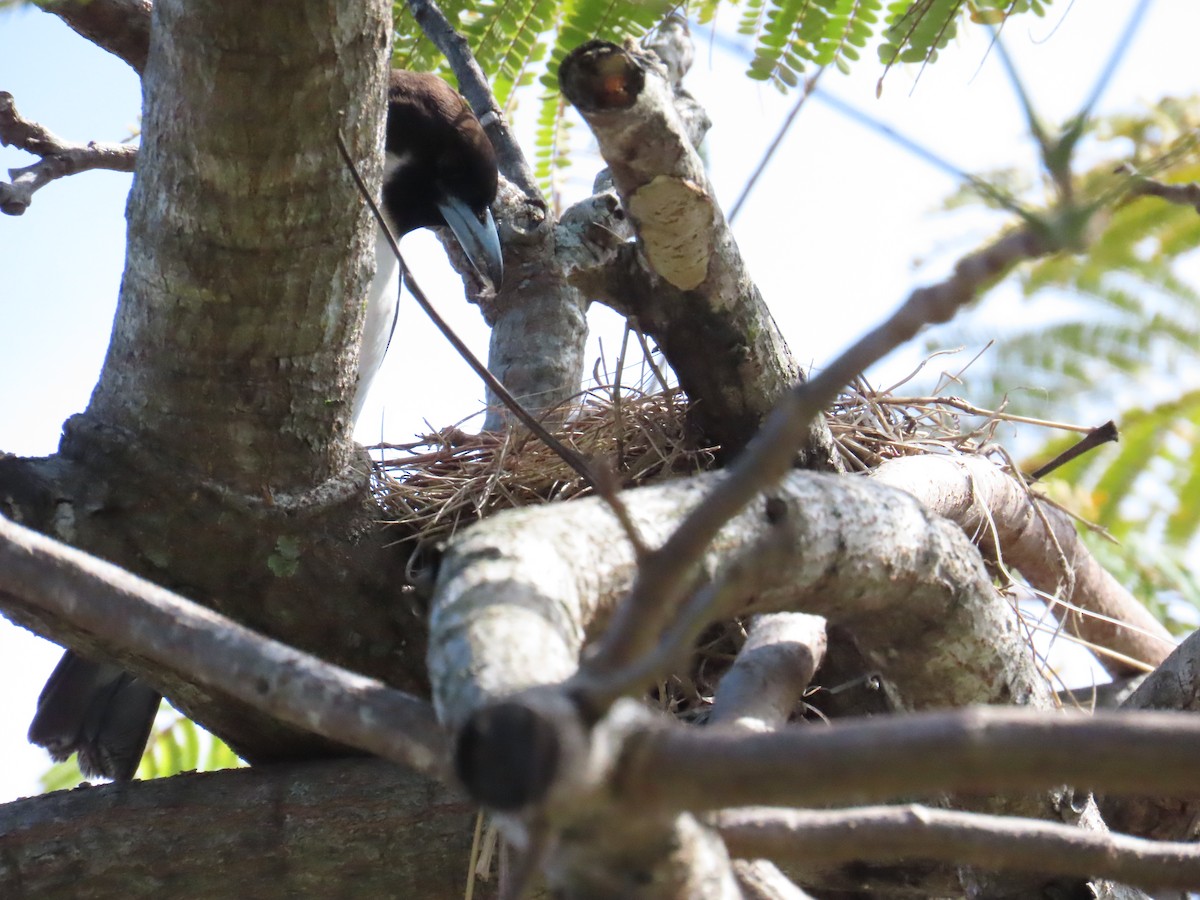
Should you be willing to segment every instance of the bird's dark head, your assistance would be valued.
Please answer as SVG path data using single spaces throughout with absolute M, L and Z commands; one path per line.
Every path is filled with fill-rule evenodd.
M 497 193 L 498 175 L 495 153 L 484 130 L 463 98 L 446 82 L 434 74 L 392 70 L 389 83 L 385 174 L 382 194 L 383 208 L 397 237 L 421 227 L 450 226 L 474 267 L 498 289 L 503 276 L 499 242 L 489 208 Z

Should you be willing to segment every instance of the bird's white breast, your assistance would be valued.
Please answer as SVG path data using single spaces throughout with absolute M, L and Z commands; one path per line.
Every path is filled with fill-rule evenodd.
M 400 283 L 397 261 L 385 234 L 376 227 L 376 272 L 369 289 L 358 363 L 358 382 L 353 411 L 354 422 L 360 416 L 373 379 L 380 367 L 390 343 L 396 320 Z M 385 151 L 383 182 L 387 181 L 392 175 L 412 162 L 412 153 L 399 154 Z M 396 238 L 396 226 L 387 215 L 386 210 L 380 210 Z
M 361 413 L 372 381 L 381 365 L 391 338 L 396 318 L 400 284 L 398 264 L 382 230 L 376 228 L 376 272 L 369 289 L 358 364 L 358 385 L 354 403 L 353 415 L 356 422 Z

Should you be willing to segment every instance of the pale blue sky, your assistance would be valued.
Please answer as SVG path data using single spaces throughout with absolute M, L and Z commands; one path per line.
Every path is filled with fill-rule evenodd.
M 998 221 L 979 215 L 934 215 L 954 180 L 817 103 L 808 105 L 736 224 L 742 250 L 796 356 L 819 365 L 895 306 L 914 285 L 942 276 L 954 259 L 986 237 Z M 63 419 L 85 406 L 102 361 L 122 273 L 127 175 L 92 173 L 61 181 L 39 192 L 23 218 L 0 217 L 0 450 L 29 456 L 53 453 Z M 913 88 L 916 69 L 893 71 L 879 101 L 874 96 L 879 67 L 868 60 L 849 78 L 829 74 L 823 86 L 924 143 L 966 170 L 1031 164 L 1035 156 L 1014 98 L 985 34 L 974 30 L 948 49 Z M 121 140 L 136 123 L 140 101 L 138 81 L 127 66 L 89 45 L 48 14 L 30 10 L 0 16 L 0 90 L 11 91 L 22 114 L 73 140 Z M 1133 7 L 1131 0 L 1056 3 L 1045 21 L 1026 17 L 1008 28 L 1005 39 L 1045 117 L 1052 122 L 1071 114 L 1087 93 Z M 427 348 L 425 356 L 391 354 L 360 424 L 360 438 L 406 440 L 428 422 L 443 426 L 477 410 L 483 393 L 471 375 L 409 305 L 400 324 L 406 346 Z M 718 196 L 730 206 L 793 99 L 741 77 L 741 63 L 700 35 L 690 87 L 714 119 L 707 153 Z M 1138 102 L 1200 91 L 1193 40 L 1200 31 L 1200 7 L 1191 0 L 1158 0 L 1101 105 L 1101 112 L 1128 109 Z M 49 763 L 23 739 L 38 691 L 60 653 L 57 649 L 0 619 L 0 800 L 36 791 L 36 777 Z M 474 309 L 461 302 L 436 245 L 411 237 L 405 247 L 439 305 L 482 356 L 487 336 Z M 620 340 L 614 317 L 597 314 L 593 325 L 610 349 Z M 908 369 L 913 354 L 900 354 L 878 376 L 880 382 Z M 582 155 L 573 186 L 590 182 L 596 162 Z M 2 148 L 0 166 L 23 166 L 32 160 L 10 148 Z M 1037 316 L 1035 308 L 1006 308 L 1006 316 Z

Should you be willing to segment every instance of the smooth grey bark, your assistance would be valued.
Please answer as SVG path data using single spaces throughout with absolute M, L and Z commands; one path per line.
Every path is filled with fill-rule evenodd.
M 564 415 L 570 410 L 568 403 L 580 390 L 584 371 L 584 353 L 588 330 L 586 315 L 589 300 L 568 282 L 556 249 L 554 219 L 523 197 L 504 205 L 510 214 L 500 225 L 506 252 L 505 286 L 496 296 L 479 304 L 491 329 L 487 367 L 525 407 L 538 414 L 561 407 Z M 514 419 L 489 390 L 484 430 L 497 430 Z
M 151 0 L 41 0 L 37 5 L 60 18 L 77 33 L 125 61 L 140 75 L 144 69 L 149 45 Z
M 1194 798 L 1166 797 L 1136 798 L 1108 797 L 1101 800 L 1101 810 L 1114 829 L 1149 838 L 1194 841 L 1200 838 L 1200 803 Z M 1122 709 L 1148 709 L 1185 711 L 1194 714 L 1200 711 L 1200 632 L 1194 632 L 1153 672 L 1147 676 L 1121 705 Z
M 987 557 L 1019 571 L 1032 587 L 1062 602 L 1050 604 L 1051 612 L 1073 632 L 1092 643 L 1121 655 L 1112 657 L 1097 657 L 1115 676 L 1134 674 L 1164 661 L 1175 646 L 1174 638 L 1143 604 L 1101 566 L 1081 542 L 1071 517 L 1050 503 L 1035 503 L 1028 489 L 989 460 L 975 455 L 950 456 L 930 454 L 904 457 L 883 463 L 871 472 L 872 479 L 897 486 L 916 496 L 927 508 L 958 523 Z

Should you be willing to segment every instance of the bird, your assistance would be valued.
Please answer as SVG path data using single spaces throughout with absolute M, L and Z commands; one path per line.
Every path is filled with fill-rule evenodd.
M 381 213 L 395 239 L 422 227 L 449 227 L 480 280 L 497 291 L 503 281 L 503 259 L 496 226 L 490 208 L 498 190 L 498 165 L 492 144 L 464 98 L 436 74 L 394 69 L 390 72 Z M 395 257 L 383 229 L 376 229 L 376 273 L 370 287 L 359 355 L 358 385 L 352 418 L 358 420 L 372 379 L 381 364 L 395 327 L 399 293 L 399 279 Z
M 499 188 L 496 154 L 483 128 L 463 97 L 438 75 L 394 69 L 389 73 L 384 168 L 380 207 L 383 218 L 395 239 L 422 227 L 449 227 L 481 281 L 498 291 L 503 280 L 503 260 L 497 229 L 490 208 Z M 42 690 L 28 734 L 29 742 L 46 748 L 54 760 L 64 760 L 75 750 L 84 776 L 124 781 L 134 777 L 162 697 L 152 687 L 114 665 L 89 661 L 67 650 Z M 369 288 L 359 355 L 358 378 L 352 417 L 357 419 L 395 328 L 399 297 L 397 261 L 385 234 L 376 227 L 376 273 Z

